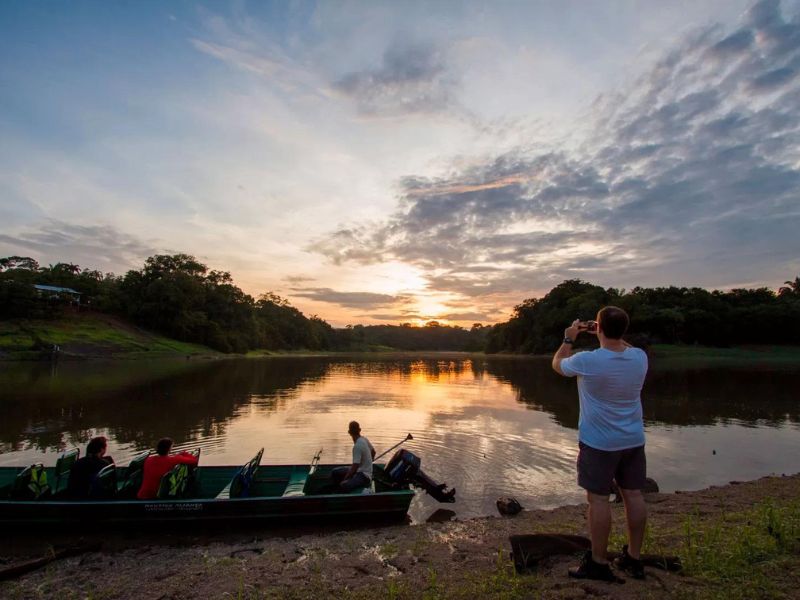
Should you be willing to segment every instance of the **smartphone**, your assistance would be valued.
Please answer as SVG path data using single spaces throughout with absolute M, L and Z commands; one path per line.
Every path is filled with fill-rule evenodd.
M 591 321 L 587 321 L 587 332 L 591 333 L 595 333 L 597 330 L 597 322 L 593 320 L 589 320 Z

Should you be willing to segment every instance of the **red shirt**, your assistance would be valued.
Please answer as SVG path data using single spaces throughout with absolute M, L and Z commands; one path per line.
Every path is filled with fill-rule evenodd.
M 171 470 L 175 465 L 180 464 L 196 465 L 199 458 L 186 452 L 182 452 L 177 454 L 163 456 L 157 454 L 149 456 L 145 461 L 143 468 L 143 480 L 142 485 L 137 495 L 137 499 L 153 499 L 157 497 L 158 490 L 162 476 Z

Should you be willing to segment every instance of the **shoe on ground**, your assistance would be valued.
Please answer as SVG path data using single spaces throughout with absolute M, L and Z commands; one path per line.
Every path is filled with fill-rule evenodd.
M 587 551 L 582 558 L 580 564 L 576 567 L 571 567 L 568 571 L 569 576 L 578 579 L 589 579 L 609 582 L 612 583 L 624 583 L 625 580 L 615 575 L 612 571 L 609 564 L 603 564 L 595 562 L 592 558 L 591 551 Z
M 645 573 L 642 561 L 641 560 L 630 557 L 628 553 L 628 546 L 624 544 L 621 555 L 614 562 L 615 567 L 636 579 L 645 579 Z

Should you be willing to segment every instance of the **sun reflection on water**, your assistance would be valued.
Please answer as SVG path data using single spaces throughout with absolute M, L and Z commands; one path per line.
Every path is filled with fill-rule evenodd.
M 65 365 L 54 374 L 35 365 L 20 366 L 12 381 L 26 381 L 26 387 L 0 385 L 0 395 L 5 417 L 0 423 L 0 465 L 54 464 L 58 453 L 75 445 L 83 447 L 91 436 L 101 434 L 110 438 L 110 452 L 121 465 L 165 435 L 175 438 L 178 449 L 201 447 L 203 465 L 242 464 L 264 446 L 264 464 L 303 464 L 323 447 L 323 462 L 348 464 L 353 444 L 346 432 L 349 420 L 358 420 L 379 453 L 412 433 L 415 439 L 406 446 L 421 457 L 424 471 L 458 489 L 456 509 L 459 518 L 492 513 L 497 496 L 514 495 L 527 507 L 549 507 L 582 500 L 575 479 L 577 400 L 574 382 L 554 376 L 547 361 L 438 355 L 429 357 L 301 358 L 221 361 L 148 369 L 148 365 Z M 791 458 L 800 452 L 800 412 L 790 390 L 795 373 L 687 373 L 653 374 L 645 387 L 644 403 L 648 440 L 648 466 L 663 489 L 696 487 L 795 469 Z M 410 510 L 414 519 L 423 520 L 440 505 L 419 493 Z M 753 396 L 769 401 L 753 402 Z

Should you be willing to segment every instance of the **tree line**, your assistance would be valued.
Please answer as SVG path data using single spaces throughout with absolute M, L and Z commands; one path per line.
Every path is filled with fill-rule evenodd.
M 50 300 L 36 292 L 34 284 L 71 288 L 82 294 L 82 304 L 100 312 L 115 315 L 143 327 L 183 341 L 203 344 L 220 351 L 240 353 L 255 349 L 276 350 L 367 350 L 385 347 L 402 350 L 441 350 L 528 353 L 552 352 L 560 344 L 565 326 L 576 318 L 592 319 L 600 307 L 611 304 L 624 308 L 632 318 L 628 338 L 639 346 L 654 343 L 724 346 L 743 344 L 800 344 L 800 276 L 776 291 L 765 288 L 712 291 L 701 288 L 670 287 L 621 289 L 605 288 L 579 280 L 565 281 L 540 298 L 530 298 L 515 307 L 509 321 L 491 326 L 477 323 L 469 329 L 432 322 L 423 327 L 406 325 L 356 325 L 338 329 L 316 316 L 307 316 L 271 291 L 254 298 L 235 285 L 229 272 L 212 270 L 189 254 L 149 256 L 142 267 L 119 276 L 65 262 L 42 266 L 30 257 L 15 256 L 0 258 L 0 319 L 29 318 L 48 318 L 58 314 Z
M 71 263 L 60 263 L 43 267 L 31 258 L 14 256 L 0 259 L 0 318 L 46 318 L 54 313 L 52 301 L 41 297 L 32 285 L 37 284 L 70 288 L 82 294 L 82 305 L 97 311 L 118 316 L 139 326 L 179 340 L 206 345 L 219 351 L 241 353 L 253 349 L 281 350 L 296 349 L 322 350 L 331 348 L 334 328 L 316 316 L 307 317 L 281 297 L 268 292 L 255 298 L 245 293 L 233 283 L 230 272 L 211 270 L 189 254 L 149 256 L 141 269 L 129 271 L 122 276 L 82 268 Z
M 40 294 L 33 285 L 45 285 L 72 289 L 81 294 L 81 306 L 120 317 L 139 326 L 179 340 L 202 344 L 223 352 L 243 353 L 255 349 L 271 350 L 362 351 L 383 347 L 404 350 L 482 350 L 489 328 L 477 324 L 470 330 L 432 322 L 423 327 L 379 325 L 375 326 L 358 325 L 337 329 L 317 316 L 306 316 L 285 299 L 269 291 L 253 298 L 235 285 L 229 272 L 212 270 L 189 254 L 149 256 L 142 267 L 118 276 L 66 262 L 42 266 L 31 257 L 15 256 L 0 258 L 0 319 L 31 318 L 45 319 L 60 315 L 57 294 Z
M 533 353 L 552 352 L 560 345 L 565 327 L 575 319 L 588 320 L 594 318 L 599 308 L 608 305 L 618 306 L 626 310 L 632 320 L 626 338 L 635 345 L 646 346 L 654 343 L 673 344 L 696 344 L 720 347 L 749 344 L 800 344 L 800 276 L 788 282 L 776 292 L 767 288 L 720 290 L 709 291 L 703 288 L 669 287 L 621 289 L 606 288 L 579 280 L 568 280 L 558 285 L 541 298 L 530 298 L 516 306 L 509 321 L 494 326 L 487 337 L 485 351 L 490 353 L 503 352 Z

